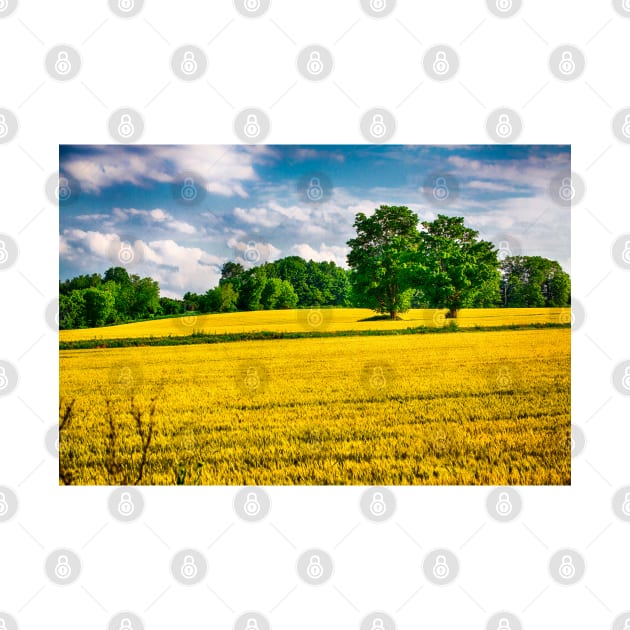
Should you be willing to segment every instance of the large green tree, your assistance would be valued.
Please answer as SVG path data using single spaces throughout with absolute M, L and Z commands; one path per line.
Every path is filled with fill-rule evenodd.
M 350 248 L 347 261 L 352 270 L 351 281 L 355 293 L 365 305 L 381 313 L 388 313 L 392 319 L 409 308 L 412 292 L 406 267 L 413 261 L 408 258 L 409 253 L 415 250 L 418 239 L 417 230 L 418 218 L 407 206 L 395 206 L 381 205 L 370 217 L 361 212 L 356 215 L 354 225 L 358 235 L 347 243 Z
M 564 272 L 558 262 L 537 256 L 511 256 L 505 258 L 501 263 L 502 279 L 501 284 L 502 302 L 505 307 L 557 307 L 569 305 L 570 300 L 570 276 Z
M 416 250 L 406 255 L 406 259 L 412 262 L 407 268 L 410 277 L 418 290 L 420 290 L 430 306 L 436 308 L 448 308 L 450 317 L 455 318 L 460 308 L 475 305 L 475 299 L 483 296 L 484 301 L 493 300 L 487 296 L 488 290 L 498 292 L 499 264 L 496 247 L 490 242 L 478 239 L 478 231 L 464 225 L 464 217 L 449 217 L 445 215 L 439 215 L 435 220 L 422 222 Z M 498 298 L 498 293 L 495 293 L 494 299 Z

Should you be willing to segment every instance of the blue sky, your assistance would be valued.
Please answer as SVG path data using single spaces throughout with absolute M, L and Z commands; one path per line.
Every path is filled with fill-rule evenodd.
M 60 146 L 60 177 L 72 192 L 68 201 L 60 200 L 60 279 L 84 273 L 103 273 L 109 266 L 125 266 L 120 261 L 129 261 L 128 271 L 159 280 L 163 296 L 181 297 L 185 291 L 203 292 L 217 284 L 222 263 L 235 259 L 247 266 L 295 254 L 312 260 L 331 260 L 346 267 L 347 240 L 355 235 L 352 226 L 356 212 L 370 213 L 381 204 L 406 205 L 416 212 L 421 220 L 433 220 L 438 213 L 460 216 L 506 254 L 540 255 L 556 260 L 570 273 L 570 208 L 556 203 L 550 190 L 563 178 L 570 177 L 570 146 L 489 145 L 448 146 L 362 145 L 145 146 Z

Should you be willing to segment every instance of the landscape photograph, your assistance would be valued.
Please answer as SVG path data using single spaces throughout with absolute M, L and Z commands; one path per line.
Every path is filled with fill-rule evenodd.
M 384 145 L 61 145 L 57 196 L 59 203 L 59 483 L 63 485 L 495 485 L 570 485 L 571 479 L 571 283 L 570 274 L 571 148 L 564 145 Z

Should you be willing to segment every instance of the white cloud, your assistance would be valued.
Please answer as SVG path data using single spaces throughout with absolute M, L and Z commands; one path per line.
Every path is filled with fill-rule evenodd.
M 123 222 L 127 220 L 129 216 L 142 217 L 147 225 L 158 225 L 166 229 L 184 234 L 191 235 L 203 232 L 203 228 L 198 228 L 187 222 L 175 219 L 171 214 L 160 208 L 149 210 L 130 208 L 127 209 L 113 208 L 113 215 L 118 222 Z
M 225 259 L 207 252 L 199 248 L 182 246 L 170 239 L 146 242 L 138 238 L 127 245 L 132 254 L 131 263 L 119 256 L 124 242 L 118 234 L 68 229 L 60 235 L 60 258 L 73 264 L 82 273 L 92 273 L 96 270 L 102 271 L 111 266 L 125 266 L 130 273 L 149 276 L 158 281 L 165 294 L 181 297 L 185 291 L 204 292 L 217 284 L 220 277 L 220 268 Z
M 347 267 L 346 256 L 349 250 L 344 246 L 330 246 L 322 242 L 318 250 L 307 243 L 300 243 L 292 246 L 290 250 L 292 254 L 297 255 L 307 260 L 313 260 L 317 262 L 332 261 L 338 265 L 343 267 Z
M 202 179 L 207 190 L 220 195 L 247 197 L 247 193 L 243 184 L 258 179 L 253 166 L 257 156 L 265 156 L 265 147 L 255 151 L 242 151 L 237 147 L 215 146 L 148 146 L 139 148 L 133 147 L 110 147 L 96 148 L 90 155 L 70 156 L 63 160 L 63 170 L 79 181 L 81 187 L 85 192 L 98 194 L 104 188 L 119 184 L 131 184 L 137 186 L 144 186 L 149 182 L 171 183 L 176 181 L 184 173 L 195 173 Z

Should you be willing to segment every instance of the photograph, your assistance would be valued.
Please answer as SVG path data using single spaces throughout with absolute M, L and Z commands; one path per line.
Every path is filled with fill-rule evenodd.
M 274 486 L 291 485 L 486 485 L 571 485 L 571 203 L 575 196 L 570 145 L 59 145 L 59 353 L 59 485 L 155 485 Z

